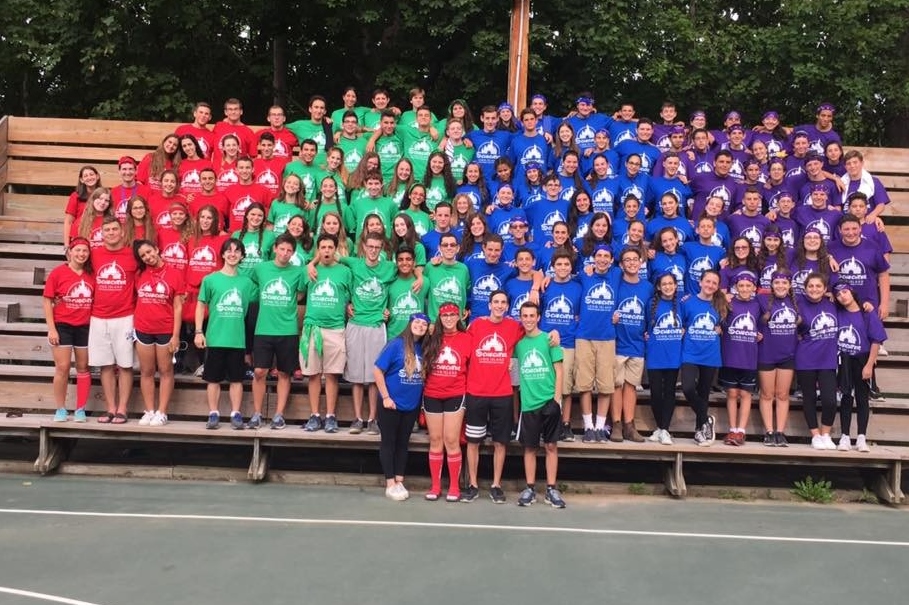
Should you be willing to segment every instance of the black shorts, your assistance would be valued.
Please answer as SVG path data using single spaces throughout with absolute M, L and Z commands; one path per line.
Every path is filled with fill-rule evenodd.
M 273 366 L 280 372 L 287 374 L 293 374 L 299 367 L 299 336 L 278 336 L 256 335 L 253 342 L 253 367 L 269 369 Z
M 143 345 L 150 346 L 152 345 L 165 346 L 169 344 L 172 338 L 172 334 L 151 334 L 135 330 L 135 341 Z
M 426 414 L 456 413 L 463 409 L 465 405 L 465 396 L 459 396 L 440 399 L 424 396 L 423 409 Z
M 533 411 L 521 412 L 518 427 L 518 439 L 525 448 L 538 448 L 542 438 L 543 444 L 557 443 L 561 421 L 561 407 L 555 400 L 550 400 L 543 407 Z
M 226 381 L 230 383 L 237 383 L 242 382 L 245 376 L 245 350 L 236 348 L 214 347 L 207 347 L 206 351 L 202 379 L 208 383 L 220 383 Z
M 468 443 L 480 443 L 484 440 L 488 428 L 493 442 L 505 444 L 510 442 L 513 423 L 513 405 L 511 396 L 497 397 L 481 397 L 467 394 L 465 400 L 466 414 L 465 412 L 466 435 Z
M 766 372 L 773 371 L 778 369 L 787 370 L 794 370 L 794 357 L 784 361 L 771 364 L 758 364 L 758 372 Z
M 77 348 L 88 348 L 89 325 L 79 326 L 75 326 L 63 323 L 57 323 L 56 326 L 59 338 L 59 342 L 58 346 L 67 346 Z
M 757 371 L 734 368 L 721 367 L 718 376 L 718 381 L 722 386 L 727 388 L 748 389 L 754 389 L 757 382 Z

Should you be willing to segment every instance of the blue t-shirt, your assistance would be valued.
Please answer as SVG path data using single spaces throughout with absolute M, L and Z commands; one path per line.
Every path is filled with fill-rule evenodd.
M 545 333 L 556 329 L 560 336 L 560 343 L 563 348 L 574 349 L 581 303 L 582 291 L 581 283 L 574 280 L 562 283 L 551 281 L 545 292 L 543 293 L 541 302 L 542 316 L 540 327 Z
M 726 253 L 725 249 L 719 246 L 701 244 L 700 241 L 687 242 L 681 249 L 688 262 L 688 269 L 686 277 L 686 290 L 689 294 L 696 295 L 700 289 L 700 279 L 705 270 L 718 269 L 720 261 L 725 257 Z
M 646 306 L 645 311 L 646 330 L 648 337 L 645 344 L 645 364 L 647 369 L 678 369 L 681 365 L 681 355 L 684 332 L 681 315 L 681 308 L 678 301 L 670 301 L 659 298 L 654 310 L 650 301 Z
M 653 286 L 645 279 L 641 279 L 636 283 L 631 283 L 621 278 L 617 284 L 616 299 L 616 313 L 619 319 L 615 326 L 616 332 L 616 354 L 631 357 L 644 357 L 645 349 L 644 343 L 645 321 L 646 308 L 653 296 Z
M 720 334 L 715 330 L 720 323 L 720 316 L 710 301 L 706 301 L 695 295 L 684 298 L 681 304 L 682 322 L 686 329 L 682 344 L 682 364 L 693 364 L 719 368 L 722 364 L 721 353 Z
M 403 338 L 394 338 L 384 347 L 374 365 L 384 373 L 389 396 L 394 400 L 397 410 L 404 412 L 415 410 L 422 403 L 423 383 L 421 369 L 421 343 L 415 343 L 415 353 L 417 362 L 414 374 L 408 376 L 404 368 L 405 355 Z
M 616 303 L 615 284 L 617 276 L 621 276 L 617 269 L 613 268 L 602 274 L 593 273 L 590 277 L 581 271 L 578 276 L 582 289 L 580 317 L 584 320 L 579 322 L 576 338 L 580 339 L 601 341 L 616 340 L 616 333 L 613 319 Z
M 464 260 L 469 272 L 471 284 L 469 293 L 468 302 L 471 313 L 471 320 L 489 315 L 489 299 L 492 292 L 503 289 L 507 281 L 516 274 L 516 269 L 502 260 L 495 264 L 488 264 L 485 258 L 472 257 Z

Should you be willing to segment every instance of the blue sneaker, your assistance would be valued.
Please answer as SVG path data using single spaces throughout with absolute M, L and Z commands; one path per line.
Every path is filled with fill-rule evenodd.
M 585 429 L 583 434 L 582 441 L 584 443 L 592 443 L 598 440 L 596 436 L 596 431 L 592 428 L 588 428 L 590 429 Z
M 206 429 L 213 430 L 217 429 L 219 427 L 220 419 L 219 413 L 215 411 L 209 413 L 207 424 L 206 422 Z
M 56 410 L 53 420 L 55 422 L 64 422 L 68 421 L 68 413 L 66 408 L 60 408 Z
M 321 419 L 318 415 L 312 414 L 302 430 L 309 432 L 314 432 L 320 430 L 322 427 L 322 423 Z
M 76 423 L 83 423 L 87 422 L 87 418 L 85 410 L 81 408 L 75 410 L 74 414 L 74 418 L 73 418 Z
M 242 414 L 239 412 L 233 412 L 230 417 L 230 421 L 232 429 L 237 430 L 242 430 L 245 426 L 243 420 Z
M 259 429 L 262 424 L 262 415 L 256 412 L 250 419 L 247 426 L 251 429 Z
M 518 505 L 524 507 L 531 506 L 536 500 L 536 496 L 534 490 L 530 487 L 526 487 L 521 493 L 518 499 Z
M 339 428 L 337 420 L 335 416 L 327 416 L 324 423 L 324 431 L 327 433 L 337 433 Z
M 271 423 L 271 430 L 281 430 L 286 427 L 286 423 L 284 419 L 282 414 L 276 413 L 273 417 Z
M 553 487 L 547 487 L 544 499 L 545 502 L 555 508 L 565 508 L 566 504 L 559 490 Z

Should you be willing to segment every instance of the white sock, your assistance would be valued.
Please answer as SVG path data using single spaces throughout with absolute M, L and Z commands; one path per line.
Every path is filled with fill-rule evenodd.
M 594 429 L 593 418 L 592 414 L 582 414 L 582 418 L 585 430 Z
M 604 430 L 607 422 L 607 417 L 599 415 L 597 415 L 596 420 L 596 426 L 595 428 L 599 430 Z

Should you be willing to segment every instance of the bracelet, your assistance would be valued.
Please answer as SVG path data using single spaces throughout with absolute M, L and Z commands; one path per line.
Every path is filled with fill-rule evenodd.
M 196 335 L 200 335 L 204 334 L 204 332 L 200 330 L 196 330 L 195 333 Z

